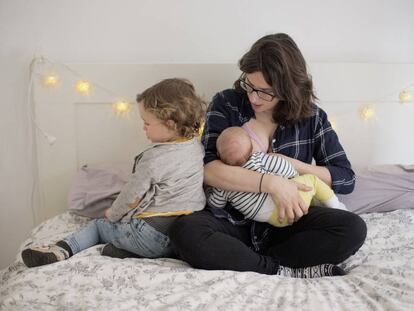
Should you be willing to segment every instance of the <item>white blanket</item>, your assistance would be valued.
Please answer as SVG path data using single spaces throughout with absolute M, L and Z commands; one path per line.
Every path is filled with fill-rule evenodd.
M 341 277 L 328 277 L 316 279 L 296 279 L 258 274 L 251 272 L 217 271 L 195 270 L 182 261 L 170 259 L 117 259 L 101 256 L 99 252 L 102 246 L 97 246 L 84 251 L 65 261 L 31 269 L 24 267 L 19 254 L 14 264 L 0 272 L 0 310 L 165 310 L 371 310 L 414 310 L 414 209 L 393 211 L 389 213 L 376 213 L 362 215 L 368 226 L 368 234 L 366 242 L 358 252 L 342 264 L 348 275 Z M 33 230 L 33 235 L 22 245 L 22 249 L 31 243 L 42 244 L 61 239 L 83 225 L 88 219 L 66 213 L 45 222 Z

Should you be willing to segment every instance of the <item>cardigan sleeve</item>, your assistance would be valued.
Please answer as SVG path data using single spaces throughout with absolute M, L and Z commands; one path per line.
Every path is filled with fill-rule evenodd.
M 122 217 L 135 208 L 131 205 L 139 201 L 144 197 L 146 193 L 150 188 L 153 181 L 154 171 L 154 166 L 150 158 L 144 154 L 136 164 L 135 171 L 132 175 L 129 181 L 125 184 L 117 198 L 109 209 L 107 213 L 108 219 L 113 222 L 119 221 Z

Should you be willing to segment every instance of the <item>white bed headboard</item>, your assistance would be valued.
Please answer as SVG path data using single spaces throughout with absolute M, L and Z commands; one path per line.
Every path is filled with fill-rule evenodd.
M 61 65 L 39 64 L 36 69 L 37 73 L 46 73 L 52 71 L 59 76 L 59 87 L 52 89 L 43 87 L 39 78 L 34 81 L 34 97 L 36 119 L 41 128 L 58 139 L 51 147 L 40 135 L 37 139 L 40 187 L 42 194 L 42 205 L 39 210 L 38 221 L 59 213 L 67 209 L 66 198 L 68 188 L 78 168 L 85 164 L 92 166 L 115 167 L 130 169 L 133 157 L 148 143 L 141 131 L 141 125 L 135 104 L 128 118 L 117 117 L 112 110 L 111 103 L 118 96 L 134 100 L 137 93 L 166 77 L 185 77 L 193 82 L 197 90 L 207 101 L 218 91 L 230 87 L 239 76 L 240 72 L 235 64 L 161 64 L 153 65 L 131 64 L 81 64 Z M 395 163 L 413 164 L 414 160 L 414 148 L 411 142 L 414 131 L 414 103 L 400 104 L 398 100 L 399 92 L 406 86 L 411 85 L 414 81 L 414 64 L 367 64 L 345 63 L 313 63 L 309 65 L 320 106 L 327 111 L 336 128 L 341 141 L 354 167 L 374 164 Z M 89 96 L 79 95 L 74 90 L 74 85 L 79 76 L 96 84 Z M 360 107 L 372 102 L 376 114 L 371 120 L 365 121 L 360 118 Z

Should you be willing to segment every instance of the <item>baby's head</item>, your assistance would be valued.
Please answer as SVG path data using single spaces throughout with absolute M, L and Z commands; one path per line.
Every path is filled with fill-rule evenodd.
M 252 143 L 250 138 L 246 131 L 240 127 L 228 127 L 221 133 L 216 142 L 216 146 L 219 156 L 223 163 L 234 166 L 243 166 L 247 161 L 252 153 Z
M 175 133 L 177 137 L 188 138 L 192 138 L 198 135 L 199 129 L 203 121 L 206 104 L 196 93 L 193 85 L 188 80 L 176 78 L 172 78 L 163 80 L 149 88 L 137 96 L 137 100 L 144 123 L 144 130 L 146 131 L 148 138 L 154 142 L 157 141 L 162 142 L 164 135 L 161 139 L 151 137 L 151 124 L 143 116 L 148 117 L 147 119 L 151 120 L 154 127 L 158 132 L 164 130 L 168 130 Z

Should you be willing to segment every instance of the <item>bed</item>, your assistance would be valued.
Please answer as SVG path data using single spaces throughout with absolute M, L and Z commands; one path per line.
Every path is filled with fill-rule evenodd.
M 41 191 L 33 210 L 39 224 L 22 244 L 14 262 L 7 268 L 0 271 L 0 310 L 262 310 L 266 309 L 299 310 L 410 310 L 414 308 L 414 183 L 412 167 L 414 152 L 413 147 L 401 143 L 408 139 L 413 127 L 410 121 L 414 108 L 410 103 L 401 105 L 386 92 L 397 90 L 411 81 L 414 65 L 314 63 L 310 65 L 322 107 L 332 116 L 341 140 L 358 173 L 359 181 L 354 195 L 343 199 L 349 208 L 360 214 L 367 224 L 368 232 L 366 242 L 358 252 L 340 265 L 348 272 L 346 276 L 315 279 L 297 279 L 246 272 L 197 270 L 178 259 L 119 259 L 100 256 L 101 245 L 97 245 L 74 256 L 69 260 L 46 266 L 27 269 L 19 256 L 21 249 L 33 244 L 45 244 L 59 240 L 83 226 L 90 219 L 67 211 L 67 192 L 77 172 L 84 165 L 128 170 L 134 155 L 148 143 L 135 128 L 140 125 L 134 109 L 127 118 L 119 118 L 112 115 L 108 92 L 101 92 L 109 85 L 132 100 L 138 91 L 165 77 L 177 76 L 189 78 L 207 99 L 216 91 L 228 87 L 239 74 L 236 66 L 228 64 L 156 65 L 137 65 L 71 64 L 67 79 L 77 72 L 99 82 L 93 94 L 86 99 L 61 86 L 59 95 L 41 87 L 39 81 L 34 83 L 34 107 L 37 123 L 46 133 L 52 133 L 57 139 L 52 147 L 41 137 L 37 137 L 38 186 Z M 360 106 L 374 97 L 375 119 L 367 122 L 360 120 Z M 109 148 L 107 142 L 136 141 L 122 148 Z M 48 64 L 38 64 L 37 75 L 48 69 Z M 69 67 L 61 65 L 62 75 Z

